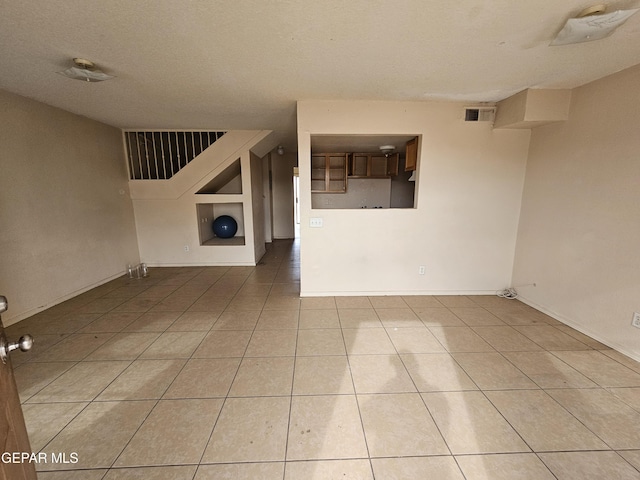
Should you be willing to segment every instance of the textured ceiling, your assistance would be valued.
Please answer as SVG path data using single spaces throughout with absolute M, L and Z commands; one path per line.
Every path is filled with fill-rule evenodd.
M 122 128 L 175 129 L 273 129 L 288 149 L 295 149 L 295 101 L 305 99 L 404 100 L 451 99 L 471 102 L 498 101 L 526 88 L 571 88 L 640 63 L 640 13 L 634 16 L 610 37 L 600 41 L 557 47 L 548 45 L 567 19 L 591 4 L 584 0 L 466 0 L 462 2 L 437 2 L 430 0 L 247 0 L 225 1 L 199 0 L 0 0 L 0 88 Z M 72 57 L 86 57 L 117 78 L 103 83 L 81 83 L 54 73 L 70 66 Z M 607 11 L 640 7 L 640 0 L 611 2 Z

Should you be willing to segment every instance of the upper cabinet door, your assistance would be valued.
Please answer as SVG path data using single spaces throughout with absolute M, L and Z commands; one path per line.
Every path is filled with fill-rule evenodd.
M 417 166 L 418 141 L 418 140 L 417 137 L 407 142 L 406 147 L 406 156 L 405 171 L 412 171 L 416 170 Z

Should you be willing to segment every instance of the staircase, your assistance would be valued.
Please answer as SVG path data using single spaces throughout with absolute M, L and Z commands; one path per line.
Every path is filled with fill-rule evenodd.
M 130 179 L 135 180 L 167 180 L 177 173 L 202 152 L 223 136 L 227 132 L 193 131 L 126 131 L 124 132 Z

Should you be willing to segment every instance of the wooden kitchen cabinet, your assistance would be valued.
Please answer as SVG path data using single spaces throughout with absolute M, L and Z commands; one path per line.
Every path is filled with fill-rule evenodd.
M 418 141 L 418 140 L 417 137 L 407 142 L 406 147 L 406 156 L 405 171 L 412 171 L 416 170 L 417 166 Z
M 311 189 L 312 193 L 345 193 L 347 188 L 347 160 L 348 154 L 344 153 L 319 153 L 311 155 Z
M 378 153 L 354 153 L 349 155 L 349 176 L 356 178 L 386 178 L 398 175 L 399 154 L 393 154 L 388 156 Z

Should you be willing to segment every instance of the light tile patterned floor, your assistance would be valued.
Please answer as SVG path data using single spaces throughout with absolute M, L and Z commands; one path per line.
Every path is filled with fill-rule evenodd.
M 78 453 L 78 464 L 38 464 L 41 480 L 155 479 L 160 480 L 253 479 L 269 480 L 386 479 L 640 479 L 640 365 L 522 303 L 489 296 L 423 296 L 299 298 L 298 245 L 288 241 L 276 241 L 257 267 L 154 268 L 145 280 L 117 279 L 8 328 L 10 335 L 31 331 L 37 342 L 30 354 L 11 354 L 34 451 Z

